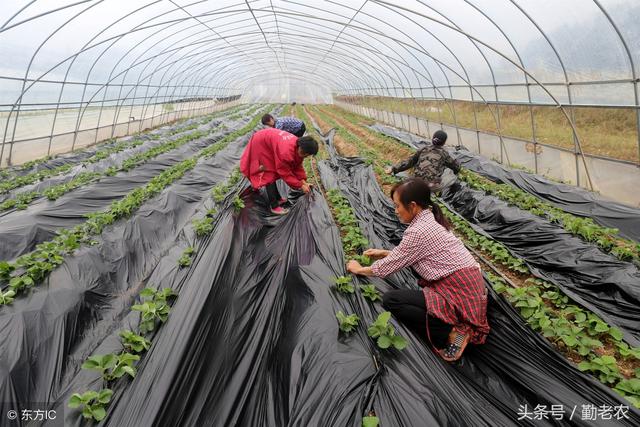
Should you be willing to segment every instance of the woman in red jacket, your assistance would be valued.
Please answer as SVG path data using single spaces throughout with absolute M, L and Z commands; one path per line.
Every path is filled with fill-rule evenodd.
M 309 193 L 311 186 L 306 181 L 307 177 L 302 164 L 305 157 L 317 154 L 318 150 L 318 142 L 310 136 L 299 138 L 285 131 L 273 128 L 268 128 L 256 132 L 251 138 L 242 155 L 240 162 L 240 170 L 250 181 L 254 189 L 258 189 L 266 186 L 271 212 L 275 214 L 284 214 L 289 212 L 280 206 L 285 200 L 281 198 L 277 190 L 276 181 L 281 178 L 292 188 L 301 190 L 305 193 Z
M 445 347 L 437 352 L 447 361 L 454 361 L 460 358 L 468 343 L 483 344 L 490 329 L 486 316 L 487 302 L 487 293 L 479 266 L 462 242 L 449 231 L 450 226 L 437 204 L 433 203 L 428 182 L 418 178 L 413 178 L 393 187 L 391 194 L 400 221 L 409 224 L 399 245 L 392 250 L 370 249 L 363 254 L 378 260 L 369 267 L 363 267 L 354 259 L 347 264 L 348 271 L 360 275 L 384 277 L 406 267 L 412 267 L 421 278 L 418 283 L 423 290 L 397 289 L 384 293 L 382 305 L 404 323 L 426 335 L 435 347 Z

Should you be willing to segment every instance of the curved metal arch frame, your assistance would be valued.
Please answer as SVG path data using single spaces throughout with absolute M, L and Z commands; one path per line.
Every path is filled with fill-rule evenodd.
M 525 67 L 520 54 L 515 47 L 504 30 L 478 7 L 467 0 L 462 0 L 483 15 L 492 25 L 496 27 L 505 38 L 513 50 L 517 58 L 517 62 L 513 61 L 510 57 L 466 32 L 447 16 L 432 8 L 430 8 L 441 16 L 445 16 L 453 25 L 447 23 L 402 7 L 386 1 L 374 0 L 364 0 L 360 8 L 348 22 L 341 22 L 334 20 L 332 22 L 337 25 L 343 25 L 338 35 L 331 45 L 330 49 L 325 51 L 324 60 L 333 50 L 336 45 L 340 45 L 343 49 L 345 45 L 340 39 L 344 36 L 345 29 L 349 28 L 357 32 L 363 33 L 366 30 L 353 25 L 351 21 L 356 21 L 356 17 L 368 2 L 384 5 L 389 8 L 405 10 L 405 12 L 415 15 L 419 15 L 423 18 L 429 20 L 437 25 L 444 26 L 465 36 L 482 55 L 482 51 L 477 44 L 482 45 L 501 56 L 522 72 L 525 80 L 525 86 L 527 90 L 527 98 L 529 102 L 532 125 L 532 137 L 535 143 L 536 137 L 530 88 L 530 79 L 547 93 L 562 111 L 572 129 L 576 146 L 576 153 L 582 156 L 583 161 L 588 180 L 591 181 L 575 124 L 575 120 L 573 114 L 573 102 L 569 80 L 566 69 L 561 56 L 547 35 L 537 23 L 521 8 L 516 4 L 514 0 L 508 0 L 521 11 L 523 15 L 535 26 L 543 37 L 547 42 L 556 56 L 562 68 L 565 79 L 564 84 L 567 90 L 568 104 L 560 103 L 547 88 L 546 85 L 535 79 Z M 200 76 L 204 74 L 209 70 L 209 66 L 205 63 L 199 70 L 200 74 L 196 73 L 188 73 L 184 72 L 186 64 L 180 64 L 181 60 L 174 61 L 172 65 L 176 65 L 172 76 L 165 80 L 164 77 L 168 75 L 169 69 L 166 70 L 155 91 L 158 92 L 164 88 L 167 96 L 171 99 L 176 96 L 176 92 L 188 94 L 205 94 L 212 88 L 219 90 L 231 86 L 235 86 L 237 91 L 245 93 L 256 80 L 269 74 L 266 72 L 254 72 L 243 79 L 234 78 L 233 74 L 234 64 L 237 70 L 239 65 L 246 66 L 243 61 L 232 62 L 238 58 L 231 56 L 232 60 L 222 69 L 210 74 L 210 78 L 205 85 L 195 83 L 202 83 Z M 352 78 L 347 81 L 344 80 L 332 81 L 331 76 L 331 70 L 338 69 L 339 65 L 328 63 L 321 59 L 314 68 L 315 72 L 322 62 L 324 67 L 326 67 L 324 72 L 320 73 L 310 73 L 310 75 L 299 75 L 300 78 L 304 77 L 304 81 L 314 82 L 314 79 L 323 80 L 335 84 L 335 89 L 347 92 L 360 93 L 362 96 L 367 90 L 367 86 L 373 89 L 376 78 L 363 85 L 357 83 L 363 83 L 368 81 L 371 76 L 368 72 L 374 71 L 369 68 L 356 68 L 354 67 L 350 70 Z M 636 123 L 639 130 L 640 128 L 640 111 L 638 87 L 638 79 L 633 56 L 629 48 L 628 44 L 616 23 L 598 0 L 592 0 L 611 25 L 618 37 L 623 47 L 629 62 L 634 90 L 634 94 L 635 104 L 633 108 L 636 110 Z M 272 0 L 269 1 L 270 12 L 265 8 L 252 8 L 250 2 L 245 0 L 246 10 L 250 12 L 263 38 L 263 43 L 266 47 L 276 58 L 276 62 L 279 62 L 278 54 L 274 48 L 269 45 L 269 41 L 265 32 L 263 26 L 259 21 L 255 13 L 270 13 L 275 21 L 275 32 L 280 44 L 280 49 L 284 57 L 288 49 L 283 49 L 282 37 L 283 33 L 281 30 L 282 22 L 278 22 L 278 14 Z M 65 9 L 93 2 L 91 0 L 83 0 L 35 15 L 24 20 L 18 20 L 19 15 L 39 0 L 32 0 L 18 11 L 0 26 L 0 37 L 3 32 L 16 28 L 25 23 Z M 37 82 L 42 80 L 46 73 L 36 80 L 28 79 L 29 71 L 34 59 L 42 47 L 54 34 L 67 25 L 69 20 L 51 33 L 34 53 L 32 57 L 23 82 L 23 88 L 19 97 L 14 104 L 16 112 L 12 132 L 11 139 L 9 142 L 11 148 L 15 139 L 15 135 L 23 97 L 27 90 L 27 82 L 31 81 L 30 87 Z M 391 82 L 395 81 L 405 94 L 409 91 L 414 92 L 402 67 L 404 66 L 408 68 L 408 72 L 412 73 L 416 81 L 420 82 L 421 79 L 428 81 L 421 73 L 407 63 L 399 65 L 394 64 L 392 58 L 386 58 L 385 65 L 396 72 L 400 71 L 404 78 L 388 80 Z M 131 100 L 130 106 L 133 109 L 137 95 L 137 91 L 147 79 L 138 74 L 138 81 L 133 86 L 133 96 L 121 96 L 124 88 L 133 84 L 126 81 L 126 74 L 122 76 L 122 84 L 112 84 L 112 86 L 119 86 L 120 92 L 118 103 L 123 106 L 127 99 Z M 61 87 L 55 112 L 56 117 L 60 108 L 65 85 L 67 85 L 69 74 L 78 56 L 82 54 L 85 50 L 77 51 L 65 73 L 65 77 L 60 81 Z M 454 52 L 450 51 L 463 70 L 466 78 L 461 78 L 469 87 L 472 101 L 475 106 L 474 92 L 481 96 L 484 103 L 489 107 L 491 106 L 474 87 L 462 62 Z M 416 48 L 404 42 L 395 38 L 385 37 L 381 34 L 373 32 L 367 34 L 374 39 L 378 37 L 402 47 L 407 51 Z M 149 92 L 153 86 L 153 77 L 158 70 L 154 70 L 148 78 L 149 83 L 146 86 L 143 105 L 147 109 L 154 97 L 153 94 L 148 96 Z M 0 153 L 0 163 L 3 158 L 5 146 L 7 142 L 7 132 L 9 128 L 9 120 L 14 109 L 12 108 L 6 123 L 2 146 Z M 491 71 L 497 103 L 499 103 L 499 95 L 496 88 L 501 85 L 496 83 L 494 74 L 490 62 L 483 56 L 488 66 Z M 217 9 L 196 15 L 187 12 L 191 17 L 186 19 L 199 19 L 216 13 Z M 385 82 L 385 84 L 380 84 L 376 90 L 385 91 L 390 95 L 392 92 L 391 85 Z M 75 19 L 87 10 L 100 4 L 103 0 L 94 2 L 70 19 Z M 438 59 L 432 57 L 427 52 L 416 49 L 417 52 L 430 57 L 438 67 L 442 70 L 442 65 Z M 87 74 L 83 91 L 83 96 L 81 106 L 84 102 L 84 94 L 88 86 L 91 73 L 91 69 Z M 453 101 L 453 97 L 450 82 L 448 82 L 450 99 L 442 94 L 443 100 Z M 105 89 L 101 107 L 100 108 L 100 115 L 105 107 L 105 101 L 107 97 L 107 90 Z M 288 12 L 291 15 L 307 19 L 314 18 L 303 14 Z M 344 53 L 337 56 L 331 57 L 336 63 L 345 58 Z M 171 25 L 172 22 L 181 22 L 184 20 L 172 20 L 159 24 L 155 24 L 151 26 L 162 25 Z M 52 141 L 55 131 L 55 117 L 49 137 Z M 195 3 L 182 7 L 171 1 L 177 7 L 173 11 L 180 9 L 184 10 Z M 94 36 L 93 40 L 115 23 L 112 23 Z M 288 71 L 283 75 L 287 76 L 289 74 L 291 78 L 299 78 L 294 73 Z M 312 58 L 310 54 L 308 58 L 300 59 L 300 62 L 308 63 Z M 127 32 L 120 35 L 119 41 L 123 39 L 132 32 Z M 136 64 L 127 66 L 126 72 L 132 71 Z M 264 52 L 265 46 L 261 49 L 254 49 L 253 53 Z M 81 121 L 79 116 L 76 128 L 76 134 L 79 129 Z M 435 88 L 435 82 L 431 79 L 435 94 L 439 89 Z M 640 154 L 640 133 L 638 133 L 638 148 Z M 182 80 L 174 85 L 168 83 L 179 80 L 182 75 Z M 474 110 L 474 120 L 477 128 L 477 119 L 475 109 Z M 607 80 L 594 82 L 594 84 L 609 82 Z M 333 26 L 325 25 L 326 29 L 335 29 Z M 440 39 L 432 33 L 431 35 L 436 39 L 442 43 Z M 151 62 L 145 64 L 145 69 L 150 66 Z M 86 102 L 85 111 L 87 106 L 91 105 L 91 102 Z M 457 123 L 454 112 L 454 120 L 457 129 Z M 428 7 L 422 0 L 418 2 Z M 180 33 L 185 31 L 183 28 L 176 33 Z M 618 106 L 628 108 L 627 104 Z M 100 57 L 93 63 L 94 67 Z M 160 15 L 165 15 L 171 12 L 165 12 Z M 226 40 L 226 37 L 220 37 L 221 40 Z M 429 70 L 423 65 L 424 71 Z M 422 84 L 420 88 L 421 94 L 423 89 Z M 431 33 L 429 30 L 423 27 L 424 30 Z M 446 72 L 442 71 L 443 75 L 447 76 Z M 194 37 L 192 34 L 185 38 Z M 110 82 L 103 86 L 108 87 Z M 374 54 L 370 52 L 373 58 L 375 58 Z M 568 111 L 564 108 L 567 104 Z M 159 30 L 158 33 L 160 33 L 165 30 Z M 348 62 L 347 67 L 352 66 Z M 91 42 L 90 39 L 85 46 Z M 116 114 L 116 121 L 117 121 L 118 114 Z M 415 19 L 413 23 L 418 23 Z M 123 56 L 120 60 L 125 60 Z M 500 124 L 497 129 L 501 129 Z M 58 65 L 68 61 L 66 60 Z M 220 84 L 214 84 L 215 81 Z M 109 48 L 102 53 L 104 54 Z M 382 59 L 378 56 L 378 60 Z M 172 90 L 171 94 L 168 93 Z
M 194 35 L 189 35 L 192 36 Z M 131 67 L 133 67 L 132 65 Z M 366 75 L 365 73 L 364 75 Z M 161 31 L 161 30 L 160 29 L 160 31 Z M 94 63 L 94 65 L 95 65 L 95 64 Z M 117 66 L 117 65 L 116 64 L 116 66 Z M 110 83 L 110 82 L 109 81 L 109 83 Z M 83 99 L 83 101 L 84 101 L 84 100 Z
M 139 78 L 143 80 L 154 74 L 160 68 L 168 67 L 180 62 L 180 60 L 176 60 L 169 64 L 162 67 L 159 67 L 147 76 Z M 211 49 L 216 53 L 220 53 L 220 55 L 224 55 L 225 53 L 222 49 L 214 48 Z M 332 75 L 327 73 L 326 78 L 330 80 L 332 79 Z M 192 54 L 191 56 L 198 58 L 200 54 Z M 346 69 L 341 70 L 346 73 L 350 73 L 350 70 Z M 185 64 L 185 67 L 189 66 L 191 64 Z M 381 69 L 377 70 L 382 72 L 385 71 Z M 252 44 L 256 42 L 254 42 L 249 43 Z M 206 65 L 206 61 L 202 61 L 205 63 Z M 127 97 L 123 98 L 121 99 L 127 99 L 125 98 Z M 228 54 L 227 57 L 229 57 Z
M 407 65 L 406 63 L 405 65 Z M 366 75 L 365 73 L 364 75 Z

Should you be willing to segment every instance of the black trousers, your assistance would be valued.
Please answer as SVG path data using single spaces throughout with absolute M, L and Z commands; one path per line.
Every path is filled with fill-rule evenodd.
M 275 208 L 279 206 L 279 201 L 281 197 L 281 196 L 277 188 L 277 181 L 266 186 L 266 191 L 269 205 L 271 208 Z
M 304 123 L 302 123 L 300 130 L 298 132 L 294 133 L 294 135 L 300 138 L 300 137 L 304 136 L 304 134 L 306 131 L 306 127 Z
M 394 290 L 386 292 L 383 296 L 383 307 L 392 313 L 394 317 L 424 338 L 426 335 L 427 320 L 429 327 L 429 332 L 433 345 L 438 348 L 444 347 L 447 342 L 448 336 L 453 326 L 446 323 L 434 316 L 427 317 L 427 310 L 423 292 L 420 290 Z

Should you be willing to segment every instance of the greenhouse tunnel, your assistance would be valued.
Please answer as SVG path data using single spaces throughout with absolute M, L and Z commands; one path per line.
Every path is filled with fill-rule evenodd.
M 640 26 L 640 4 L 633 0 L 346 0 L 342 1 L 250 0 L 13 0 L 0 7 L 0 361 L 1 425 L 421 426 L 426 425 L 640 425 Z M 391 249 L 399 244 L 406 226 L 397 217 L 388 191 L 406 175 L 389 174 L 390 166 L 430 148 L 437 130 L 447 131 L 446 150 L 462 171 L 443 173 L 443 189 L 433 195 L 462 243 L 480 265 L 488 295 L 489 336 L 485 345 L 471 345 L 458 362 L 444 362 L 428 342 L 393 316 L 388 324 L 407 344 L 387 349 L 367 330 L 385 310 L 380 300 L 369 300 L 371 290 L 419 289 L 415 270 L 380 278 L 350 275 L 344 264 L 370 247 Z M 266 113 L 299 119 L 321 147 L 315 158 L 303 161 L 310 194 L 282 185 L 289 212 L 279 217 L 236 167 Z M 336 312 L 358 315 L 359 325 L 349 330 Z M 352 290 L 340 294 L 340 280 L 348 278 Z

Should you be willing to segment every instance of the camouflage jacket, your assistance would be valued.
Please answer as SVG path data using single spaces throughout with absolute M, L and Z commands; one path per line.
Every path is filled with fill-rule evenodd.
M 418 178 L 421 178 L 430 183 L 440 183 L 443 172 L 446 167 L 450 168 L 456 175 L 460 170 L 460 166 L 458 162 L 452 158 L 448 152 L 442 147 L 429 145 L 417 151 L 417 152 L 411 157 L 399 163 L 391 169 L 394 174 L 408 169 L 413 167 L 414 171 L 413 175 Z

